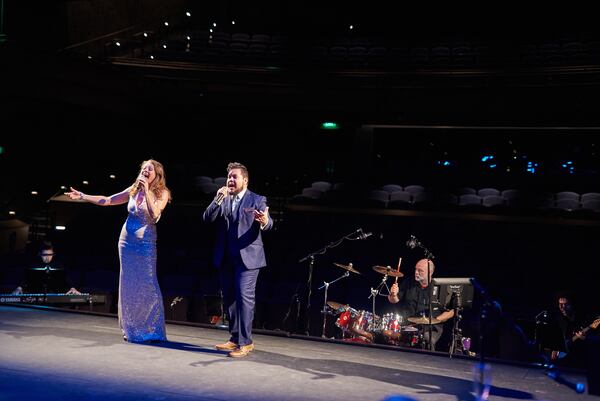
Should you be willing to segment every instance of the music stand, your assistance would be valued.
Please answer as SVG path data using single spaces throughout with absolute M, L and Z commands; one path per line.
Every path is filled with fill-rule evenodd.
M 469 351 L 470 345 L 470 340 L 467 348 L 464 340 L 467 338 L 462 336 L 462 331 L 459 325 L 462 318 L 461 310 L 472 307 L 474 290 L 473 286 L 471 282 L 471 278 L 433 278 L 432 282 L 433 286 L 433 296 L 442 308 L 454 310 L 454 319 L 452 333 L 452 342 L 449 351 L 450 358 L 453 354 L 459 352 L 462 354 Z
M 60 293 L 66 285 L 66 277 L 64 269 L 52 267 L 47 265 L 42 267 L 29 268 L 26 274 L 27 292 L 32 293 L 40 293 L 44 295 L 44 301 L 45 301 L 49 293 Z

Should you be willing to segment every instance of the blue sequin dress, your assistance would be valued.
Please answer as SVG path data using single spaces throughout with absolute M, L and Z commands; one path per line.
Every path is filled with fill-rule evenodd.
M 141 197 L 141 203 L 130 197 L 127 207 L 128 211 L 128 217 L 122 228 L 119 241 L 120 274 L 118 308 L 119 324 L 124 336 L 129 342 L 160 341 L 166 341 L 166 335 L 163 300 L 156 274 L 156 227 L 155 222 L 147 211 L 145 197 Z

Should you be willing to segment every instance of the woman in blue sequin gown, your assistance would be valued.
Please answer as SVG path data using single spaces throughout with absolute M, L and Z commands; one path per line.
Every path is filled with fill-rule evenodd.
M 109 196 L 88 195 L 71 187 L 69 192 L 64 193 L 72 199 L 76 199 L 104 206 L 127 204 L 128 216 L 122 228 L 118 244 L 120 263 L 120 275 L 118 308 L 119 324 L 125 340 L 131 342 L 166 341 L 163 300 L 156 274 L 156 224 L 162 211 L 170 199 L 170 192 L 166 186 L 165 174 L 162 164 L 154 160 L 147 160 L 142 163 L 140 172 L 136 180 L 130 187 L 119 193 Z

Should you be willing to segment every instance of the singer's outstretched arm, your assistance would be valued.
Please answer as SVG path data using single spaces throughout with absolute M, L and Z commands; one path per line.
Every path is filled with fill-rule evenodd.
M 118 193 L 109 196 L 97 195 L 88 195 L 71 187 L 70 186 L 70 191 L 64 193 L 72 199 L 77 200 L 83 200 L 87 202 L 102 206 L 109 206 L 120 205 L 128 202 L 129 197 L 130 187 Z

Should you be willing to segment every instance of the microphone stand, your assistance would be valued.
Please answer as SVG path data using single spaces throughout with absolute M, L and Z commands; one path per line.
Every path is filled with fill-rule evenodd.
M 542 352 L 542 345 L 540 341 L 539 340 L 539 335 L 540 325 L 544 324 L 545 326 L 547 319 L 548 313 L 545 309 L 535 316 L 535 321 L 534 340 L 533 340 L 537 347 L 538 352 Z
M 48 288 L 50 280 L 51 269 L 50 265 L 46 265 L 45 268 L 43 278 L 43 302 L 45 303 L 47 302 Z
M 221 288 L 219 291 L 219 303 L 221 315 L 221 324 L 216 326 L 222 328 L 227 328 L 229 323 L 224 306 L 224 301 L 223 292 Z
M 429 348 L 432 352 L 434 349 L 434 345 L 432 339 L 432 299 L 433 287 L 431 284 L 431 258 L 433 257 L 428 250 L 424 248 L 425 252 L 426 256 L 427 260 L 427 276 L 428 294 L 429 292 L 428 301 L 428 316 L 429 320 L 428 321 L 429 343 Z
M 289 307 L 282 321 L 282 326 L 283 330 L 285 330 L 288 319 L 292 311 L 292 307 L 295 303 L 296 305 L 296 323 L 297 325 L 300 318 L 300 300 L 298 295 L 301 284 L 302 283 L 298 283 L 296 287 L 295 291 L 290 300 Z
M 311 305 L 312 285 L 312 279 L 314 264 L 314 255 L 309 255 L 309 269 L 307 281 L 307 289 L 306 312 L 306 321 L 305 334 L 308 335 L 310 334 L 310 319 L 309 314 Z
M 362 232 L 362 228 L 359 228 L 351 233 L 346 235 L 335 241 L 327 245 L 316 251 L 310 253 L 304 257 L 299 260 L 299 264 L 309 260 L 309 268 L 307 280 L 307 288 L 306 313 L 306 324 L 305 335 L 310 335 L 310 318 L 309 316 L 311 304 L 312 283 L 312 279 L 314 264 L 314 259 L 316 255 L 325 254 L 328 249 L 339 246 L 345 239 L 354 240 L 361 239 L 360 235 Z M 353 236 L 358 235 L 360 236 L 357 238 L 350 238 Z M 292 306 L 290 303 L 290 309 Z
M 321 337 L 326 339 L 325 332 L 326 325 L 327 309 L 327 303 L 328 291 L 329 285 L 334 283 L 341 279 L 349 276 L 349 271 L 346 271 L 344 274 L 334 280 L 330 282 L 326 282 L 325 280 L 323 286 L 319 287 L 319 291 L 320 290 L 324 288 L 325 289 L 324 294 L 324 301 L 322 313 L 323 313 L 323 320 L 322 333 Z

